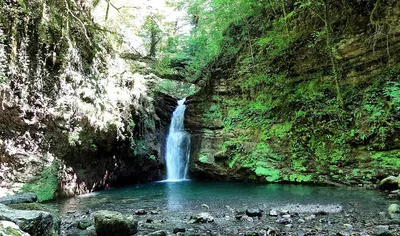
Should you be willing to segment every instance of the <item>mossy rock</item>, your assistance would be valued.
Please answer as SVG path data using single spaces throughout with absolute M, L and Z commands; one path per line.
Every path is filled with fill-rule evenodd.
M 77 225 L 77 228 L 80 229 L 85 230 L 94 224 L 93 223 L 91 220 L 87 219 L 82 219 L 84 220 L 80 220 Z
M 388 176 L 390 177 L 384 178 L 384 179 L 380 181 L 379 186 L 380 189 L 385 190 L 395 190 L 399 188 L 399 184 L 400 178 L 398 177 L 392 176 Z
M 105 210 L 96 212 L 95 211 L 94 218 L 96 232 L 98 236 L 127 236 L 135 234 L 137 232 L 138 222 L 134 220 L 132 216 L 126 216 L 120 213 L 115 211 L 110 211 Z
M 29 234 L 21 230 L 15 223 L 8 221 L 0 221 L 0 235 L 5 236 L 29 236 Z
M 393 219 L 400 220 L 400 205 L 396 204 L 391 204 L 388 209 L 388 212 L 391 218 Z

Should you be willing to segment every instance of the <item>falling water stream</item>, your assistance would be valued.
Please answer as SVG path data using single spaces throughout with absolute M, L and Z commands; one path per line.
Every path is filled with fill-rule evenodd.
M 184 129 L 184 115 L 186 108 L 185 102 L 186 100 L 185 98 L 178 101 L 178 105 L 173 113 L 170 126 L 169 132 L 167 138 L 166 153 L 167 177 L 167 181 L 178 181 L 187 179 L 187 175 L 189 163 L 190 153 L 190 136 Z

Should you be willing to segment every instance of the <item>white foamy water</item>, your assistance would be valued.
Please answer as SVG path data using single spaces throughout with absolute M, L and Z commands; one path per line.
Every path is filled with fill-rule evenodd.
M 178 105 L 173 114 L 169 131 L 167 138 L 166 154 L 167 176 L 167 181 L 177 181 L 187 179 L 187 175 L 189 163 L 190 153 L 190 136 L 184 129 L 184 115 L 186 108 L 185 102 L 186 100 L 185 98 L 178 101 Z

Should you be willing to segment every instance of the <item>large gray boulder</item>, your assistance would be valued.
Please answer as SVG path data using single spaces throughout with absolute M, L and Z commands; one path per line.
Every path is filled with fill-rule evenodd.
M 29 234 L 21 230 L 18 225 L 10 221 L 0 221 L 0 235 L 3 236 L 30 236 Z
M 27 193 L 23 194 L 19 194 L 5 197 L 0 198 L 0 204 L 8 205 L 13 204 L 28 203 L 32 203 L 37 201 L 37 195 L 33 193 Z
M 134 220 L 132 216 L 126 216 L 116 211 L 112 211 L 102 210 L 103 211 L 98 211 L 94 213 L 94 219 L 97 236 L 128 236 L 133 235 L 137 233 L 138 222 Z
M 28 233 L 32 236 L 48 236 L 53 235 L 56 233 L 54 228 L 53 217 L 50 213 L 42 211 L 34 211 L 18 210 L 12 209 L 0 203 L 0 220 L 10 221 L 18 225 L 21 230 Z

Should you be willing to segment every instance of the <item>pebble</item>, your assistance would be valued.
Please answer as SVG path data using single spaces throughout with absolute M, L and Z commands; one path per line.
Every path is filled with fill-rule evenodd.
M 352 229 L 354 227 L 350 224 L 344 224 L 344 226 L 348 229 Z
M 175 234 L 179 233 L 179 232 L 183 233 L 187 231 L 186 230 L 184 227 L 181 226 L 177 226 L 179 227 L 175 227 L 173 231 Z
M 378 230 L 384 231 L 388 231 L 389 230 L 389 226 L 387 225 L 377 225 L 375 228 Z
M 298 222 L 301 223 L 305 223 L 305 220 L 303 219 L 299 219 Z
M 255 220 L 251 217 L 247 217 L 247 221 L 252 222 Z
M 312 215 L 308 216 L 304 218 L 306 221 L 310 221 L 315 219 L 316 217 L 316 215 Z
M 278 216 L 278 212 L 275 210 L 271 210 L 269 213 L 270 217 L 271 216 L 277 217 Z
M 143 209 L 139 209 L 135 211 L 135 215 L 144 215 L 148 213 Z
M 292 223 L 292 219 L 288 218 L 278 218 L 276 221 L 277 223 L 282 224 L 288 224 Z
M 284 218 L 290 218 L 292 216 L 288 214 L 286 214 L 281 216 Z
M 167 236 L 167 233 L 165 231 L 161 230 L 148 234 L 151 236 Z
M 261 217 L 262 215 L 262 213 L 260 209 L 247 209 L 246 211 L 246 215 L 250 216 L 251 217 Z

